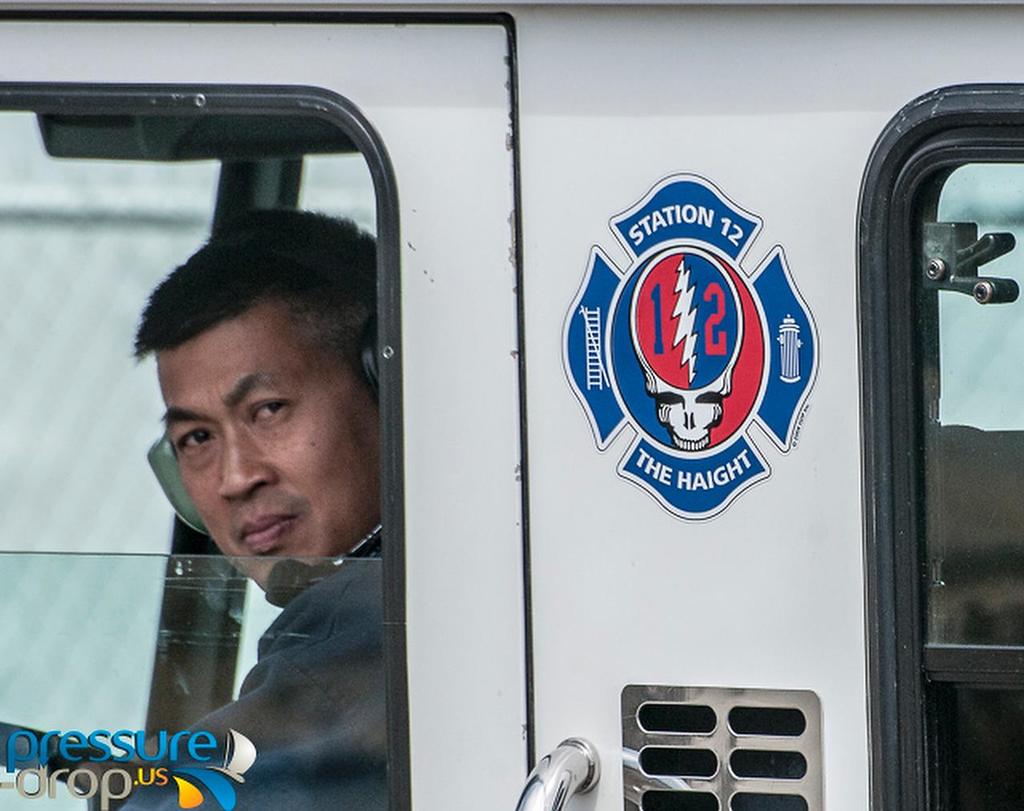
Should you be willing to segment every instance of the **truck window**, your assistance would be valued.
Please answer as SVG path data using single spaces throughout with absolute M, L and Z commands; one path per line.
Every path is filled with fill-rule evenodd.
M 861 319 L 866 443 L 868 604 L 875 802 L 881 806 L 1005 810 L 1020 808 L 1024 790 L 1024 590 L 1024 554 L 1019 540 L 1024 529 L 1024 412 L 1021 408 L 1024 374 L 1018 355 L 1024 332 L 1024 246 L 1024 138 L 1006 123 L 1022 116 L 1011 89 L 991 88 L 991 97 L 970 88 L 945 89 L 913 103 L 901 113 L 910 126 L 893 126 L 883 135 L 869 165 L 861 211 Z M 925 112 L 926 104 L 942 95 L 950 100 L 937 117 Z
M 146 301 L 159 282 L 216 234 L 233 233 L 231 223 L 253 210 L 311 211 L 350 221 L 372 237 L 385 204 L 378 200 L 366 158 L 339 123 L 302 114 L 265 113 L 241 100 L 236 111 L 149 114 L 147 107 L 176 98 L 173 90 L 157 91 L 151 100 L 98 88 L 89 112 L 54 113 L 56 93 L 36 89 L 38 103 L 0 112 L 0 372 L 9 397 L 0 429 L 4 463 L 0 513 L 0 616 L 13 619 L 35 604 L 41 612 L 29 622 L 11 622 L 3 639 L 12 651 L 0 665 L 0 784 L 0 807 L 22 802 L 47 781 L 40 769 L 65 768 L 50 807 L 66 809 L 123 801 L 128 809 L 156 807 L 177 792 L 182 808 L 235 791 L 242 807 L 277 807 L 345 799 L 352 807 L 385 808 L 388 802 L 382 563 L 378 525 L 356 559 L 277 547 L 262 559 L 221 556 L 210 537 L 176 516 L 147 464 L 147 450 L 164 432 L 165 407 L 152 354 L 136 363 L 132 345 Z M 188 740 L 209 731 L 217 753 L 187 750 Z M 373 359 L 377 313 L 368 310 L 365 345 Z M 78 733 L 97 735 L 89 754 L 75 748 Z M 91 757 L 100 765 L 91 770 L 78 767 Z M 204 764 L 228 770 L 212 777 Z M 117 730 L 140 735 L 111 740 Z M 226 773 L 247 778 L 229 786 Z
M 934 329 L 938 340 L 921 347 L 923 395 L 924 548 L 925 666 L 936 715 L 932 734 L 936 763 L 948 763 L 957 783 L 936 788 L 961 809 L 1016 809 L 1024 795 L 1024 784 L 1018 776 L 1024 771 L 1024 672 L 1009 659 L 1002 662 L 1003 673 L 978 672 L 979 665 L 992 654 L 999 656 L 1024 645 L 1024 556 L 1019 545 L 1024 521 L 1020 491 L 1024 453 L 1024 414 L 1021 410 L 1024 369 L 1015 355 L 1024 333 L 1024 314 L 1016 281 L 1022 279 L 1019 243 L 1024 237 L 1024 212 L 1018 202 L 1024 194 L 1024 164 L 967 164 L 957 167 L 943 179 L 936 179 L 938 199 L 934 219 L 922 210 L 922 261 L 934 277 L 937 262 L 953 260 L 960 271 L 936 283 L 929 278 L 920 289 L 924 334 Z M 996 302 L 979 304 L 986 278 L 1003 291 Z M 951 287 L 962 274 L 971 289 Z M 988 249 L 979 262 L 970 255 Z

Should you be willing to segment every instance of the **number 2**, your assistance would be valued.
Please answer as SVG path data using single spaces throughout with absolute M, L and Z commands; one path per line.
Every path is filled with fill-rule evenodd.
M 722 226 L 721 233 L 728 241 L 734 245 L 739 246 L 744 234 L 743 230 L 740 226 L 736 225 L 727 217 L 722 217 Z
M 716 334 L 715 329 L 725 317 L 725 295 L 720 285 L 715 282 L 707 286 L 703 297 L 705 302 L 709 302 L 714 297 L 716 310 L 705 321 L 704 338 L 705 352 L 709 355 L 721 356 L 727 354 L 727 342 L 724 330 L 719 330 Z

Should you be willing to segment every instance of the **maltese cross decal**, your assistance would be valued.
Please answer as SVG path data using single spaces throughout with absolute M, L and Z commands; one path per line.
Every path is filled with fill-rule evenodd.
M 619 475 L 643 488 L 671 513 L 683 519 L 706 519 L 723 511 L 743 490 L 771 475 L 769 464 L 757 443 L 772 442 L 783 454 L 792 449 L 817 369 L 817 335 L 813 319 L 793 281 L 781 245 L 772 248 L 751 273 L 740 262 L 763 226 L 760 218 L 731 202 L 711 182 L 694 175 L 674 175 L 659 182 L 634 206 L 611 219 L 611 230 L 625 249 L 628 264 L 621 268 L 595 244 L 582 283 L 567 316 L 563 337 L 564 363 L 569 381 L 588 418 L 599 450 L 603 451 L 627 425 L 634 437 L 616 468 Z

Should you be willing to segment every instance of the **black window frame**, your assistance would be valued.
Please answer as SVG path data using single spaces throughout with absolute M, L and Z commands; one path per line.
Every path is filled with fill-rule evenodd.
M 346 135 L 366 161 L 373 185 L 376 205 L 377 251 L 379 406 L 381 441 L 381 514 L 387 537 L 383 547 L 383 638 L 386 680 L 387 740 L 389 807 L 397 811 L 411 808 L 406 638 L 404 476 L 401 334 L 400 243 L 398 191 L 393 166 L 385 146 L 369 119 L 348 99 L 334 91 L 308 86 L 196 84 L 125 84 L 0 82 L 0 112 L 94 116 L 141 115 L 196 116 L 225 114 L 315 117 L 326 121 Z
M 1024 86 L 987 84 L 944 87 L 923 95 L 903 108 L 883 130 L 869 159 L 862 184 L 858 212 L 857 257 L 861 392 L 862 465 L 865 531 L 866 617 L 872 809 L 887 811 L 928 808 L 932 797 L 940 809 L 947 805 L 948 779 L 943 777 L 946 753 L 934 733 L 936 726 L 947 723 L 948 701 L 927 699 L 926 693 L 938 694 L 944 684 L 1024 684 L 1024 653 L 1018 648 L 925 645 L 923 593 L 923 420 L 921 325 L 917 292 L 923 272 L 918 254 L 919 229 L 915 221 L 919 202 L 938 173 L 969 162 L 1024 162 Z

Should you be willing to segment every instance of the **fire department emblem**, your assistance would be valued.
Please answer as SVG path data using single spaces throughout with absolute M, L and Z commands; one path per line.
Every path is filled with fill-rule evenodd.
M 774 246 L 751 273 L 740 262 L 763 226 L 760 218 L 731 202 L 710 182 L 695 175 L 674 175 L 661 181 L 633 207 L 611 219 L 610 228 L 627 252 L 628 263 L 623 270 L 597 246 L 593 246 L 583 282 L 567 316 L 564 334 L 564 361 L 570 384 L 583 406 L 601 452 L 628 424 L 634 436 L 617 467 L 619 475 L 645 489 L 673 514 L 684 519 L 706 519 L 724 510 L 743 490 L 771 475 L 769 464 L 761 448 L 769 440 L 784 454 L 793 448 L 802 412 L 817 372 L 817 337 L 813 320 L 793 281 L 781 246 Z

